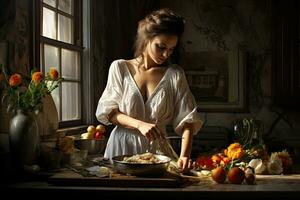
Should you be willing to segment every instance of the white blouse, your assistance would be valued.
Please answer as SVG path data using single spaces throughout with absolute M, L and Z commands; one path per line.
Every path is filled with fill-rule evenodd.
M 203 124 L 200 116 L 197 112 L 197 105 L 188 85 L 183 69 L 177 65 L 169 65 L 163 77 L 145 103 L 143 97 L 138 87 L 129 70 L 125 60 L 121 59 L 112 62 L 109 71 L 107 85 L 98 103 L 96 114 L 98 121 L 107 125 L 111 124 L 108 119 L 108 114 L 114 109 L 118 108 L 119 111 L 131 117 L 150 123 L 156 123 L 162 132 L 166 135 L 166 125 L 172 124 L 176 133 L 182 135 L 182 129 L 185 123 L 193 123 L 193 134 L 197 134 Z M 145 153 L 148 149 L 149 143 L 148 139 L 137 130 L 125 128 L 120 126 L 116 126 L 111 133 L 107 143 L 104 157 L 109 158 L 120 155 Z

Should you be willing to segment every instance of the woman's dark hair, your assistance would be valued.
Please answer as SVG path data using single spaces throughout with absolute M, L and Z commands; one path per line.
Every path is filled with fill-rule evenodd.
M 178 51 L 181 37 L 184 31 L 185 22 L 183 17 L 179 15 L 168 9 L 165 8 L 154 11 L 149 14 L 143 19 L 139 21 L 135 44 L 134 43 L 135 51 L 134 56 L 137 57 L 141 56 L 148 42 L 153 38 L 158 35 L 163 34 L 170 35 L 174 35 L 178 37 L 177 45 L 172 54 L 171 59 L 172 61 L 172 57 L 178 57 Z

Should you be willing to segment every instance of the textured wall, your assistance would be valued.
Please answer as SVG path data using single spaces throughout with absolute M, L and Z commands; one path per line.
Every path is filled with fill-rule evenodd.
M 250 104 L 262 103 L 262 96 L 270 96 L 270 77 L 268 72 L 270 71 L 270 58 L 271 54 L 270 50 L 271 42 L 271 9 L 268 0 L 264 1 L 244 0 L 246 1 L 228 0 L 227 1 L 221 0 L 212 1 L 206 0 L 188 0 L 183 2 L 179 0 L 172 1 L 166 0 L 162 0 L 162 7 L 170 7 L 183 15 L 186 19 L 186 31 L 183 38 L 184 47 L 186 52 L 209 51 L 234 51 L 238 49 L 248 52 L 248 68 L 250 71 Z
M 299 113 L 287 113 L 286 119 L 279 119 L 277 124 L 274 127 L 274 123 L 281 113 L 280 109 L 271 108 L 271 76 L 271 0 L 196 0 L 160 0 L 160 6 L 172 8 L 184 16 L 187 24 L 183 40 L 186 52 L 201 51 L 230 51 L 238 49 L 244 50 L 248 53 L 247 60 L 247 66 L 249 70 L 249 82 L 248 86 L 250 109 L 250 113 L 202 113 L 206 121 L 206 126 L 221 126 L 231 129 L 233 120 L 244 117 L 255 117 L 264 121 L 266 134 L 273 127 L 271 135 L 281 138 L 290 135 L 297 137 L 300 135 L 299 129 L 300 121 Z M 30 55 L 32 42 L 30 40 L 32 27 L 31 24 L 31 11 L 32 1 L 28 0 L 10 0 L 8 1 L 0 0 L 0 47 L 5 46 L 6 50 L 0 49 L 0 54 L 7 58 L 7 64 L 14 70 L 23 72 L 27 72 L 30 67 L 29 63 L 32 58 Z M 121 34 L 117 32 L 110 32 L 110 27 L 116 24 L 111 24 L 103 18 L 98 18 L 92 22 L 92 35 L 96 36 L 92 46 L 92 63 L 98 68 L 95 71 L 98 78 L 102 74 L 101 80 L 98 80 L 96 86 L 98 92 L 105 86 L 97 84 L 105 84 L 104 76 L 107 71 L 106 66 L 110 59 L 126 55 L 130 55 L 131 49 L 114 50 L 123 45 L 121 40 L 117 43 L 112 43 L 113 47 L 108 46 L 111 51 L 107 51 L 105 44 L 105 40 L 100 36 L 104 27 L 110 37 L 114 39 L 114 34 Z M 97 6 L 109 5 L 112 2 L 100 1 L 93 1 L 94 5 L 93 10 L 96 18 L 95 12 L 106 10 L 106 8 L 102 7 L 98 9 Z M 0 124 L 0 137 L 7 121 L 3 117 L 3 106 L 0 110 L 1 117 Z M 128 17 L 125 12 L 119 12 L 120 16 L 123 13 L 122 19 Z M 97 101 L 99 94 L 94 98 Z M 126 46 L 130 46 L 126 40 Z
M 32 53 L 32 9 L 33 2 L 29 0 L 22 0 L 18 1 L 14 0 L 4 1 L 6 0 L 0 0 L 0 45 L 1 63 L 8 67 L 10 70 L 24 74 L 28 74 L 33 66 L 30 66 L 33 58 Z M 0 113 L 0 153 L 3 148 L 5 152 L 7 148 L 7 136 L 9 120 L 10 116 L 5 109 L 6 105 L 1 102 Z
M 272 33 L 271 26 L 272 18 L 271 14 L 272 10 L 272 0 L 245 0 L 241 1 L 237 0 L 188 0 L 184 1 L 178 0 L 161 0 L 161 7 L 168 7 L 173 9 L 182 15 L 186 18 L 186 30 L 183 39 L 184 48 L 186 52 L 209 51 L 224 51 L 226 52 L 240 49 L 247 52 L 248 84 L 247 90 L 248 94 L 249 109 L 250 113 L 202 113 L 206 120 L 206 126 L 223 126 L 232 129 L 232 123 L 235 119 L 245 117 L 253 117 L 263 120 L 265 124 L 265 134 L 268 134 L 268 138 L 280 138 L 279 140 L 286 137 L 300 137 L 299 125 L 300 119 L 299 113 L 286 113 L 286 120 L 278 118 L 283 111 L 278 108 L 271 107 L 271 43 Z M 272 133 L 268 133 L 271 129 Z

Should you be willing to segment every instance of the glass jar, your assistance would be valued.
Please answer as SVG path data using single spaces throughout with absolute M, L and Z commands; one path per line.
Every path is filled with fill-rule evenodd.
M 238 142 L 244 146 L 249 145 L 253 146 L 258 145 L 263 145 L 263 138 L 264 126 L 263 121 L 250 118 L 242 118 L 244 119 L 239 119 L 234 122 L 233 129 L 234 136 L 233 138 L 235 142 Z

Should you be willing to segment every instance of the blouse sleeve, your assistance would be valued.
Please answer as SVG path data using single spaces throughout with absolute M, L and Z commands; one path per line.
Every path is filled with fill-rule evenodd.
M 96 117 L 98 121 L 106 125 L 110 125 L 111 123 L 108 118 L 108 116 L 113 109 L 119 108 L 119 104 L 121 103 L 122 93 L 122 78 L 119 66 L 119 62 L 115 61 L 111 64 L 109 70 L 107 84 L 98 102 L 97 108 L 96 111 Z
M 200 115 L 197 111 L 197 104 L 193 95 L 190 90 L 189 86 L 187 82 L 185 74 L 182 68 L 179 67 L 179 72 L 177 77 L 175 81 L 176 95 L 175 101 L 175 105 L 174 109 L 175 109 L 173 121 L 173 125 L 174 129 L 177 134 L 181 135 L 183 130 L 182 130 L 185 123 L 190 123 L 194 126 L 192 131 L 193 135 L 196 135 L 201 128 L 203 124 L 203 120 L 202 120 Z

